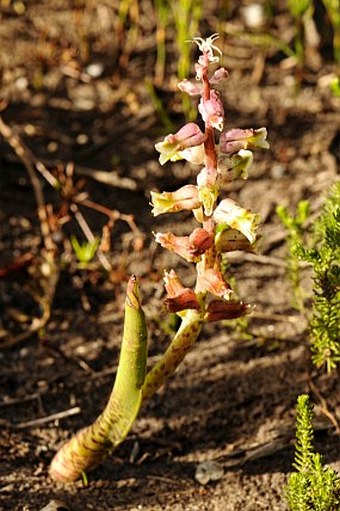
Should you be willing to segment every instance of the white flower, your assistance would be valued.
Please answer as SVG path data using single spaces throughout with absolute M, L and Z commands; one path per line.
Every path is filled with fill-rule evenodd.
M 203 54 L 207 55 L 208 57 L 209 62 L 218 62 L 220 58 L 214 55 L 214 51 L 215 51 L 220 55 L 222 55 L 222 51 L 212 43 L 219 38 L 219 34 L 218 33 L 214 33 L 209 37 L 205 39 L 199 37 L 195 37 L 193 40 L 197 45 L 202 53 Z
M 230 227 L 239 231 L 252 243 L 254 243 L 256 239 L 256 232 L 260 218 L 258 214 L 255 214 L 248 210 L 239 206 L 236 202 L 231 199 L 223 199 L 213 213 L 213 218 L 217 224 L 228 224 Z

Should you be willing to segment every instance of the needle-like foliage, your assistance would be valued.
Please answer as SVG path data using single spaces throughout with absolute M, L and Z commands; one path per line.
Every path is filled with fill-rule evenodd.
M 312 264 L 314 285 L 313 291 L 314 295 L 313 314 L 310 322 L 312 358 L 314 363 L 319 367 L 325 364 L 328 371 L 334 369 L 340 361 L 340 181 L 333 185 L 329 196 L 326 201 L 321 215 L 315 225 L 315 242 L 312 250 L 301 246 L 298 253 L 302 259 Z
M 297 423 L 294 467 L 296 468 L 297 472 L 291 474 L 289 478 L 287 490 L 287 498 L 290 511 L 340 511 L 340 476 L 331 468 L 324 467 L 322 461 L 320 454 L 314 452 L 313 441 L 314 436 L 312 423 L 313 415 L 313 408 L 308 395 L 301 395 L 298 397 L 296 410 L 297 414 Z

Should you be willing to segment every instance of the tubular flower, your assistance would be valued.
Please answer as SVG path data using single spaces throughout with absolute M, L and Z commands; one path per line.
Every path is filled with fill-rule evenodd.
M 196 123 L 189 123 L 184 126 L 175 134 L 170 134 L 165 137 L 163 141 L 156 144 L 155 147 L 160 154 L 159 160 L 162 165 L 169 160 L 176 161 L 184 158 L 180 151 L 195 146 L 201 145 L 205 141 L 205 136 Z
M 197 284 L 197 292 L 208 292 L 214 295 L 228 300 L 232 291 L 228 283 L 224 279 L 220 271 L 212 269 L 205 269 L 204 271 L 199 273 Z
M 193 254 L 190 243 L 189 236 L 177 236 L 169 232 L 167 233 L 155 233 L 155 241 L 160 244 L 163 248 L 176 253 L 183 258 L 189 262 L 198 262 L 200 256 Z
M 237 154 L 229 156 L 225 156 L 220 153 L 218 160 L 218 172 L 223 176 L 227 176 L 230 180 L 239 179 L 248 179 L 248 171 L 253 161 L 253 155 L 250 150 L 240 149 Z
M 248 239 L 250 243 L 254 243 L 256 239 L 256 232 L 260 218 L 258 214 L 253 214 L 250 210 L 240 207 L 236 202 L 231 199 L 223 199 L 214 211 L 213 218 L 217 224 L 226 224 L 239 231 Z
M 153 206 L 152 213 L 155 216 L 166 213 L 172 213 L 184 210 L 192 210 L 198 208 L 200 205 L 198 188 L 194 185 L 186 185 L 173 192 L 151 192 L 151 205 Z
M 251 306 L 242 302 L 236 301 L 212 300 L 208 305 L 206 309 L 205 320 L 209 322 L 214 322 L 214 321 L 234 319 L 241 317 L 247 314 L 251 311 Z
M 224 110 L 222 101 L 220 93 L 216 90 L 212 89 L 210 92 L 210 99 L 205 101 L 201 98 L 198 108 L 204 122 L 207 124 L 222 132 L 224 120 Z
M 201 95 L 203 90 L 203 85 L 196 83 L 194 83 L 187 79 L 185 79 L 178 83 L 178 87 L 181 91 L 193 96 Z M 228 71 L 224 68 L 218 68 L 214 73 L 210 79 L 210 84 L 217 84 L 227 79 L 228 77 Z M 198 73 L 200 73 L 202 69 L 201 66 L 196 66 L 200 69 L 197 69 Z
M 200 228 L 196 228 L 191 234 L 190 236 L 177 236 L 169 232 L 167 233 L 156 233 L 155 237 L 155 241 L 168 250 L 175 252 L 189 262 L 198 262 L 201 254 L 202 254 L 213 244 L 213 237 L 204 229 Z
M 192 289 L 184 287 L 179 278 L 174 270 L 171 270 L 169 273 L 165 271 L 164 279 L 165 287 L 168 295 L 165 301 L 165 304 L 169 312 L 176 313 L 184 310 L 191 309 L 199 309 L 200 307 L 197 297 L 195 293 Z
M 234 129 L 221 133 L 220 139 L 220 143 L 219 148 L 221 152 L 229 154 L 235 153 L 242 149 L 251 149 L 260 148 L 267 149 L 269 148 L 269 144 L 266 139 L 267 135 L 267 130 L 263 127 L 258 129 Z

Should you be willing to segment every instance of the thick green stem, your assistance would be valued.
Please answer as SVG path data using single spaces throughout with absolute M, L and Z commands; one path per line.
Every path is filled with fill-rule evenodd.
M 124 440 L 138 414 L 142 400 L 142 387 L 146 372 L 147 348 L 147 332 L 144 314 L 141 307 L 138 295 L 138 283 L 136 277 L 131 277 L 128 284 L 125 305 L 125 314 L 124 331 L 117 373 L 113 389 L 107 405 L 102 413 L 93 424 L 81 430 L 68 441 L 57 453 L 52 461 L 49 472 L 53 479 L 63 482 L 69 482 L 77 480 L 81 475 L 94 468 L 119 444 Z
M 142 399 L 144 401 L 153 396 L 153 395 L 176 370 L 187 354 L 193 346 L 201 331 L 203 324 L 200 312 L 195 310 L 188 310 L 180 326 L 171 343 L 161 358 L 150 371 L 146 376 L 142 389 Z

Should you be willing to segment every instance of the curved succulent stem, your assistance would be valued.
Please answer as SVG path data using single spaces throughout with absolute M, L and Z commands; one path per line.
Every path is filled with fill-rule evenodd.
M 199 335 L 202 329 L 203 323 L 200 311 L 194 310 L 187 310 L 181 324 L 172 341 L 165 352 L 159 360 L 146 376 L 142 389 L 142 399 L 144 401 L 151 397 L 176 370 L 187 354 L 193 346 Z
M 77 480 L 83 474 L 97 466 L 116 446 L 122 442 L 128 433 L 139 411 L 142 400 L 142 387 L 146 372 L 147 348 L 147 332 L 145 318 L 140 302 L 138 292 L 138 283 L 136 277 L 131 277 L 128 283 L 125 305 L 125 314 L 124 331 L 118 367 L 114 386 L 105 409 L 93 424 L 81 430 L 70 439 L 57 453 L 52 461 L 49 472 L 53 479 L 62 482 L 69 482 Z

